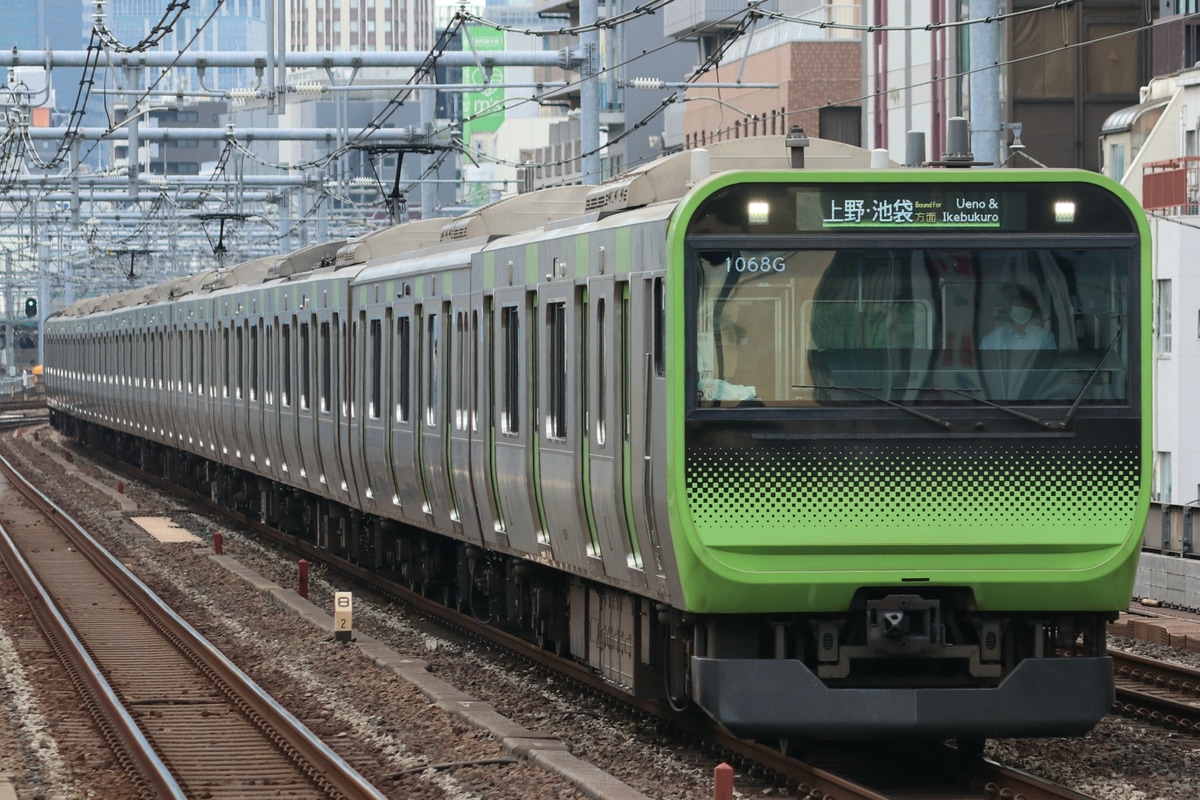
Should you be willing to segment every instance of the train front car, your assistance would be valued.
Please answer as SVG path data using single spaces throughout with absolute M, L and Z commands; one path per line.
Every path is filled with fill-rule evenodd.
M 668 470 L 672 529 L 687 614 L 676 619 L 689 634 L 692 699 L 739 736 L 831 739 L 901 735 L 937 738 L 1074 735 L 1088 731 L 1112 707 L 1113 681 L 1104 624 L 1129 602 L 1149 494 L 1149 236 L 1143 213 L 1129 194 L 1099 175 L 1072 171 L 907 170 L 842 173 L 725 173 L 696 188 L 675 214 L 670 233 L 670 296 Z

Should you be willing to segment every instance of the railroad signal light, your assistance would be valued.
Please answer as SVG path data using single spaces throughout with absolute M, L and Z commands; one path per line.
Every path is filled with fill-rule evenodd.
M 30 297 L 25 300 L 25 315 L 30 318 L 36 317 L 38 313 L 38 303 L 36 298 Z

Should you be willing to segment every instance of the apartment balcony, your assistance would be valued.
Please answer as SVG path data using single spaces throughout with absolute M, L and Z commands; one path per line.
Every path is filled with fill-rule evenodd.
M 1183 156 L 1143 164 L 1142 183 L 1142 205 L 1147 210 L 1170 216 L 1200 215 L 1200 156 Z

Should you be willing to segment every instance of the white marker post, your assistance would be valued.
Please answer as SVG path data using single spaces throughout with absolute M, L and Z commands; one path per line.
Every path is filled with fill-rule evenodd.
M 336 592 L 334 596 L 334 639 L 342 642 L 349 642 L 352 637 L 352 592 Z

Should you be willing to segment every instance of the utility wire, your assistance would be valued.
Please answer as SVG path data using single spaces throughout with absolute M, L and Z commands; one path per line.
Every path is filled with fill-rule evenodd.
M 117 52 L 143 52 L 157 46 L 166 36 L 172 32 L 180 17 L 190 6 L 189 0 L 171 0 L 164 11 L 162 17 L 158 20 L 144 39 L 135 45 L 125 45 L 113 34 L 104 21 L 101 14 L 97 14 L 93 29 L 107 47 Z

